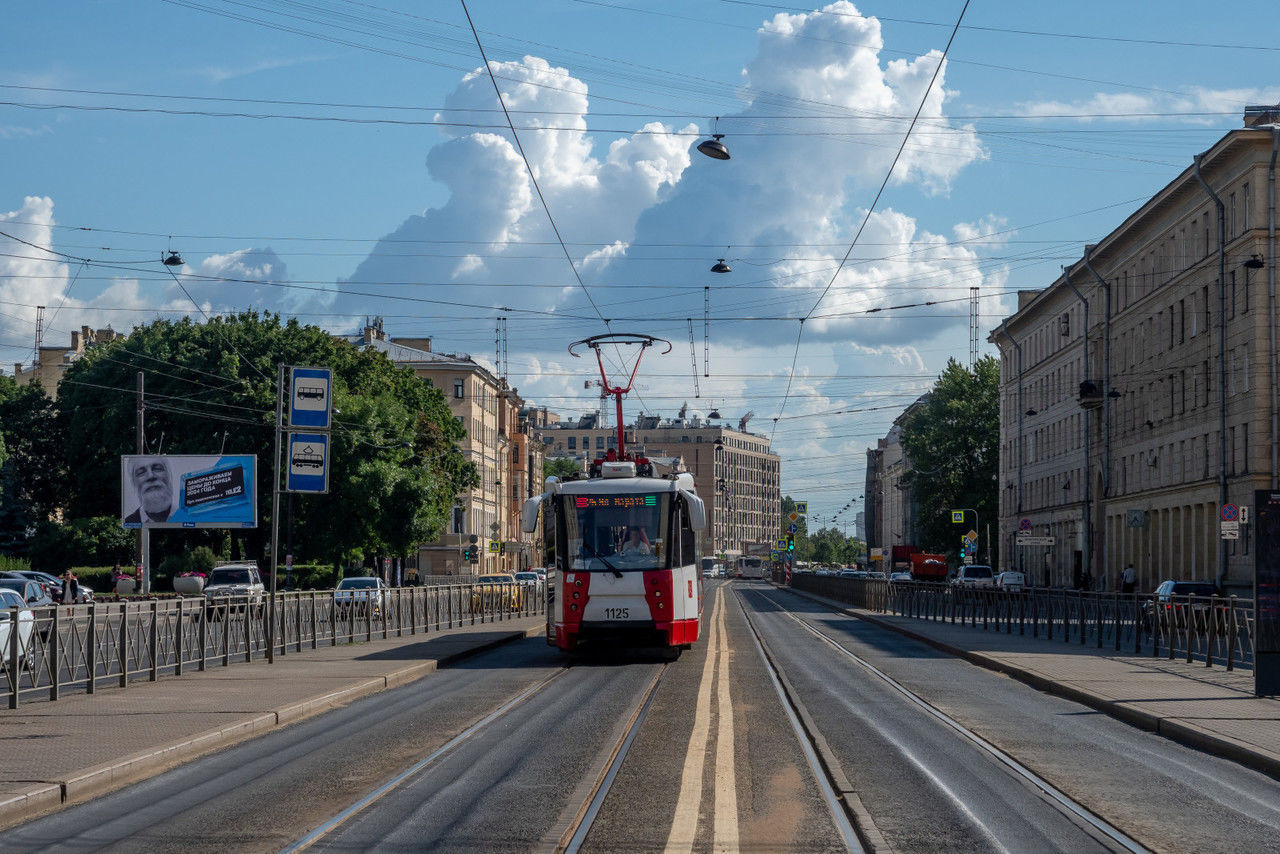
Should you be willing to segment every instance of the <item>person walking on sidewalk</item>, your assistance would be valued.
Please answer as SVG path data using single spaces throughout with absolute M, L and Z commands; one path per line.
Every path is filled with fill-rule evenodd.
M 1133 593 L 1136 587 L 1136 573 L 1131 561 L 1124 569 L 1121 576 L 1121 592 L 1126 594 Z
M 62 577 L 62 584 L 60 600 L 63 604 L 72 605 L 78 602 L 80 592 L 77 578 L 71 570 L 67 569 Z

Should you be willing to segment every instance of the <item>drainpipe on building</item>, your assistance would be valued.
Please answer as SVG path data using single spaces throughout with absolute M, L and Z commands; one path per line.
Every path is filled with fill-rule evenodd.
M 1227 504 L 1226 457 L 1227 446 L 1226 435 L 1226 320 L 1225 255 L 1225 206 L 1201 174 L 1202 153 L 1194 156 L 1194 174 L 1216 206 L 1218 222 L 1218 295 L 1219 309 L 1218 322 L 1219 344 L 1219 454 L 1220 460 L 1218 477 L 1219 485 L 1219 508 Z M 1221 590 L 1227 574 L 1227 541 L 1219 537 L 1217 585 Z
M 1082 572 L 1086 578 L 1091 576 L 1092 531 L 1091 506 L 1091 442 L 1089 424 L 1089 414 L 1086 408 L 1082 421 L 1084 437 L 1084 464 L 1082 472 L 1084 481 L 1083 502 L 1083 539 Z M 1089 302 L 1071 281 L 1069 268 L 1063 267 L 1063 279 L 1083 305 L 1083 323 L 1082 336 L 1083 358 L 1083 374 L 1086 381 L 1092 382 L 1089 367 L 1090 363 L 1088 342 L 1089 328 Z
M 1280 309 L 1277 305 L 1276 282 L 1276 175 L 1277 152 L 1280 148 L 1280 125 L 1271 124 L 1273 146 L 1268 173 L 1268 249 L 1269 337 L 1270 404 L 1271 412 L 1271 461 L 1270 489 L 1275 490 L 1280 489 L 1280 409 L 1277 386 L 1280 381 L 1277 363 L 1277 319 Z
M 1102 389 L 1104 405 L 1103 414 L 1103 440 L 1104 444 L 1103 465 L 1103 499 L 1111 496 L 1112 476 L 1111 405 L 1112 401 L 1110 384 L 1111 328 L 1112 305 L 1110 284 L 1095 270 L 1091 263 L 1092 246 L 1086 246 L 1083 257 L 1085 267 L 1094 277 L 1103 290 L 1105 299 L 1104 310 L 1104 361 Z M 1104 535 L 1102 539 L 1102 573 L 1109 572 L 1109 539 L 1106 534 L 1106 514 L 1104 509 Z

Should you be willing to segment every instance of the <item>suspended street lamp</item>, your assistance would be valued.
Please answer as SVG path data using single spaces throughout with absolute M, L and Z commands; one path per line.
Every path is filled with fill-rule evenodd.
M 705 140 L 699 143 L 697 148 L 701 153 L 714 159 L 723 160 L 730 160 L 730 155 L 726 147 L 721 141 L 725 135 L 713 132 L 712 139 Z M 718 115 L 714 120 L 718 126 Z

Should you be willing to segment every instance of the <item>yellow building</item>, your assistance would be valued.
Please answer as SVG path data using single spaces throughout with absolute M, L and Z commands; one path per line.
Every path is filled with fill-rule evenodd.
M 537 423 L 547 421 L 547 413 L 528 409 L 516 391 L 465 353 L 433 353 L 430 338 L 387 338 L 380 318 L 374 318 L 359 335 L 344 339 L 360 347 L 384 352 L 397 366 L 410 368 L 443 391 L 455 419 L 467 430 L 460 446 L 466 459 L 475 465 L 481 484 L 457 497 L 448 529 L 436 542 L 420 544 L 417 558 L 419 575 L 460 575 L 515 571 L 539 565 L 540 545 L 534 536 L 520 531 L 520 512 L 524 499 L 542 492 L 543 443 L 535 436 Z M 463 555 L 474 543 L 480 559 L 470 563 Z

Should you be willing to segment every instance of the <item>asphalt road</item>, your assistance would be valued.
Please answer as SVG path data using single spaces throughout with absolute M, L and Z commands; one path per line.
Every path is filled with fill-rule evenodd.
M 158 777 L 0 834 L 0 851 L 281 851 L 319 831 L 308 850 L 550 851 L 573 831 L 623 739 L 631 736 L 579 838 L 582 851 L 842 851 L 845 809 L 832 810 L 822 788 L 827 777 L 845 778 L 865 810 L 857 819 L 895 851 L 1093 851 L 1117 846 L 866 670 L 805 629 L 797 617 L 829 635 L 1150 848 L 1175 851 L 1280 851 L 1280 784 L 1249 770 L 1197 753 L 759 582 L 707 583 L 701 641 L 673 662 L 640 653 L 568 659 L 535 638 L 493 650 L 419 680 L 179 767 Z M 777 694 L 751 625 L 778 666 L 825 757 L 836 769 L 814 770 Z M 389 789 L 347 816 L 343 812 L 393 781 Z

